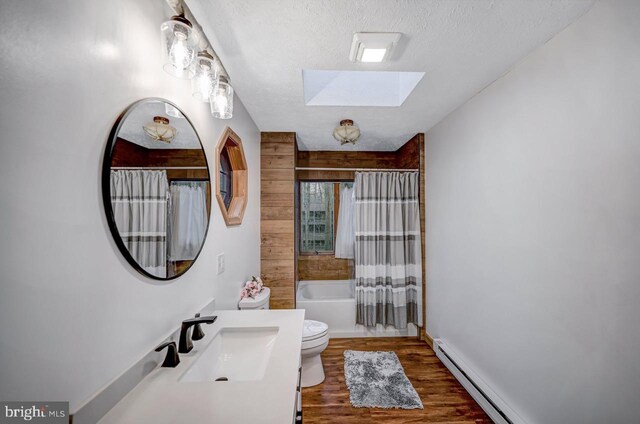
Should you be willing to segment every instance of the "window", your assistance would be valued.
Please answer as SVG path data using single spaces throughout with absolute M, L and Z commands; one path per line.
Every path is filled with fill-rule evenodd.
M 232 199 L 233 193 L 233 175 L 231 166 L 229 158 L 228 149 L 222 149 L 220 156 L 220 165 L 219 170 L 220 186 L 219 188 L 221 197 L 222 197 L 225 207 L 228 211 Z
M 301 202 L 300 249 L 301 253 L 326 253 L 334 251 L 334 182 L 300 182 L 300 196 Z
M 248 170 L 241 139 L 234 131 L 227 127 L 223 133 L 218 143 L 216 151 L 217 169 L 216 197 L 224 219 L 227 225 L 240 225 L 245 211 L 247 200 L 247 191 L 248 187 L 247 176 Z

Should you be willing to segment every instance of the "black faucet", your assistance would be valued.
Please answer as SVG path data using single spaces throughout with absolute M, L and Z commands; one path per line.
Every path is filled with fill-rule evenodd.
M 180 332 L 178 353 L 186 353 L 190 352 L 193 348 L 193 344 L 188 330 L 192 326 L 203 323 L 210 324 L 214 323 L 218 316 L 209 316 L 207 317 L 198 317 L 190 319 L 184 320 L 182 323 Z
M 203 339 L 205 335 L 200 325 L 201 324 L 195 324 L 193 327 L 191 334 L 191 339 L 194 340 L 198 340 Z M 200 317 L 200 312 L 195 315 L 196 318 Z
M 167 354 L 161 366 L 164 367 L 176 367 L 180 362 L 179 356 L 176 350 L 176 345 L 175 341 L 171 341 L 160 344 L 154 351 L 159 352 L 167 346 Z

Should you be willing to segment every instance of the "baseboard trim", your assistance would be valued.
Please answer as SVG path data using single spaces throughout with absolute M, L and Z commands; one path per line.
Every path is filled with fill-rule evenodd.
M 424 341 L 433 349 L 434 341 L 432 337 L 426 332 L 426 330 L 422 333 L 424 333 L 424 337 L 425 337 Z

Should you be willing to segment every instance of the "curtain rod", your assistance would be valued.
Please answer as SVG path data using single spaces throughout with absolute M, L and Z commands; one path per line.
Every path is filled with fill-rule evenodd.
M 204 166 L 198 167 L 183 167 L 178 166 L 174 167 L 111 167 L 112 170 L 195 170 L 197 169 L 208 170 L 208 167 Z
M 319 167 L 295 167 L 295 170 L 306 171 L 342 171 L 379 172 L 418 172 L 420 169 L 397 169 L 375 168 L 341 168 Z

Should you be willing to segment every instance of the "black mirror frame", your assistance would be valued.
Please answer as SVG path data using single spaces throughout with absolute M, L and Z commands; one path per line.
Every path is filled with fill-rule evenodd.
M 102 171 L 102 194 L 104 207 L 107 220 L 112 236 L 121 253 L 132 267 L 141 274 L 151 279 L 161 281 L 170 281 L 178 278 L 184 275 L 193 265 L 197 260 L 205 244 L 210 224 L 211 216 L 211 207 L 210 207 L 203 241 L 197 254 L 189 266 L 180 273 L 171 277 L 162 278 L 149 273 L 142 268 L 132 256 L 122 240 L 114 218 L 111 202 L 110 183 L 111 161 L 117 135 L 126 119 L 136 106 L 151 101 L 158 101 L 166 103 L 177 109 L 191 126 L 197 138 L 203 152 L 209 176 L 209 198 L 212 199 L 211 190 L 211 174 L 209 165 L 207 160 L 206 151 L 202 143 L 201 139 L 192 122 L 184 112 L 175 104 L 165 99 L 156 97 L 150 97 L 141 99 L 127 106 L 123 112 L 117 118 L 109 134 L 103 160 Z

